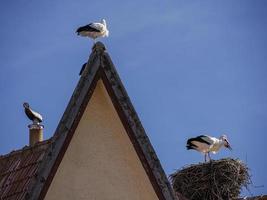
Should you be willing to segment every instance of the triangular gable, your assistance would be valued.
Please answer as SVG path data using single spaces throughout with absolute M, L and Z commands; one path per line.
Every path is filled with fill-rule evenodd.
M 109 56 L 105 51 L 105 46 L 99 42 L 93 47 L 93 51 L 83 73 L 60 122 L 53 137 L 53 141 L 50 147 L 46 153 L 44 161 L 39 169 L 36 182 L 32 184 L 32 189 L 29 196 L 31 200 L 43 199 L 45 196 L 67 148 L 71 140 L 79 122 L 95 88 L 98 80 L 102 79 L 114 106 L 125 129 L 143 166 L 156 193 L 159 199 L 175 199 L 172 189 L 153 148 L 138 117 L 122 83 Z

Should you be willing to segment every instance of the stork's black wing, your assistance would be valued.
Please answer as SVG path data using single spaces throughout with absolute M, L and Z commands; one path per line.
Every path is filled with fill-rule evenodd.
M 190 141 L 188 139 L 187 144 L 186 146 L 187 150 L 192 149 L 194 149 L 198 147 Z
M 91 26 L 92 22 L 91 24 L 89 24 L 85 26 L 79 27 L 76 32 L 79 34 L 79 33 L 84 31 L 91 32 L 99 32 L 101 31 Z
M 210 140 L 205 139 L 208 137 L 205 135 L 201 135 L 194 138 L 191 138 L 187 140 L 187 149 L 193 149 L 198 146 L 196 146 L 196 145 L 191 142 L 195 141 L 200 142 L 200 143 L 204 143 L 209 145 L 213 144 L 208 141 Z
M 25 110 L 25 113 L 29 119 L 33 121 L 34 119 L 34 115 L 33 114 L 29 109 L 25 108 L 24 112 Z
M 213 144 L 208 141 L 204 139 L 208 136 L 204 135 L 199 135 L 201 136 L 198 136 L 194 138 L 188 139 L 187 144 L 192 142 L 193 141 L 197 141 L 201 143 L 205 143 L 209 145 Z
M 38 113 L 34 111 L 29 108 L 25 108 L 25 113 L 29 119 L 33 121 L 37 120 L 38 122 L 42 122 L 42 116 Z

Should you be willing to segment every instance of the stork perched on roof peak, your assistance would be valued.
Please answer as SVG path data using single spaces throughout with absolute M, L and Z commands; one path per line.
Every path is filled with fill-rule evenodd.
M 201 135 L 194 138 L 191 138 L 187 140 L 187 146 L 186 146 L 188 150 L 192 149 L 203 153 L 205 154 L 205 163 L 207 160 L 207 156 L 208 154 L 209 160 L 211 160 L 210 153 L 211 151 L 214 155 L 215 154 L 221 149 L 219 148 L 223 147 L 223 146 L 231 150 L 233 150 L 232 149 L 226 135 L 223 135 L 218 138 L 220 139 L 206 135 Z
M 102 19 L 101 22 L 90 23 L 90 24 L 80 27 L 77 29 L 76 33 L 81 36 L 85 37 L 89 37 L 93 39 L 95 43 L 95 39 L 99 37 L 107 37 L 109 36 L 109 32 L 107 28 L 107 25 L 105 19 Z
M 42 122 L 43 120 L 43 119 L 41 115 L 42 114 L 37 113 L 37 112 L 32 110 L 29 105 L 30 104 L 26 102 L 24 103 L 23 104 L 23 105 L 25 113 L 30 120 L 33 121 L 33 124 L 38 124 Z

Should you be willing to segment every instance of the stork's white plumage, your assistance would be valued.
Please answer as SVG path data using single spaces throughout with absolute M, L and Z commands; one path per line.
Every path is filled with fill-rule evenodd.
M 30 108 L 29 104 L 25 102 L 24 104 L 23 102 L 23 106 L 25 110 L 25 113 L 29 119 L 33 121 L 34 124 L 38 124 L 43 121 L 43 117 L 38 112 L 34 111 Z
M 213 154 L 217 153 L 220 149 L 223 146 L 231 150 L 232 149 L 226 135 L 222 135 L 218 140 L 217 138 L 206 135 L 201 135 L 194 138 L 191 138 L 187 140 L 187 146 L 186 146 L 188 150 L 193 149 L 197 151 L 201 152 L 205 154 L 205 162 L 206 162 L 207 154 L 209 158 L 211 161 L 210 154 L 208 153 L 212 152 Z
M 89 24 L 78 28 L 76 32 L 79 35 L 85 37 L 89 37 L 95 40 L 96 38 L 101 37 L 108 37 L 109 33 L 105 19 L 102 19 L 101 22 L 91 23 Z

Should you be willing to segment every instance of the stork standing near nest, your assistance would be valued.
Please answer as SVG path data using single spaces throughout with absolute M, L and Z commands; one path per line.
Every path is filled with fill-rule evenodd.
M 218 140 L 217 138 L 206 135 L 201 135 L 194 138 L 191 138 L 187 140 L 187 150 L 193 149 L 194 150 L 204 153 L 204 157 L 205 163 L 207 160 L 207 154 L 209 158 L 209 160 L 211 160 L 210 153 L 211 152 L 214 154 L 216 154 L 223 146 L 231 150 L 233 150 L 232 149 L 226 135 L 222 135 Z

